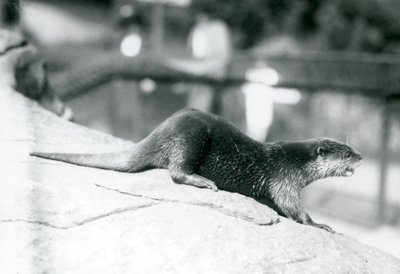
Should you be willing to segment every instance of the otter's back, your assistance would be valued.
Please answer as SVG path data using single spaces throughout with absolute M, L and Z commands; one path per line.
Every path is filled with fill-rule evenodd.
M 251 195 L 253 190 L 253 186 L 260 182 L 264 176 L 266 153 L 264 145 L 252 139 L 244 134 L 231 123 L 221 117 L 215 115 L 193 110 L 186 110 L 181 114 L 181 118 L 189 120 L 192 125 L 199 123 L 207 126 L 209 137 L 201 155 L 196 173 L 209 179 L 215 182 L 218 188 L 247 195 Z

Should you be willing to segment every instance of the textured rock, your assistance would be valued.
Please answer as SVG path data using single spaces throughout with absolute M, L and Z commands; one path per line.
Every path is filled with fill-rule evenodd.
M 32 150 L 78 152 L 108 151 L 126 148 L 134 144 L 61 120 L 8 88 L 1 86 L 0 91 L 0 259 L 0 273 L 400 273 L 400 262 L 396 258 L 344 236 L 297 224 L 282 217 L 279 223 L 271 225 L 259 225 L 275 221 L 278 217 L 273 211 L 251 199 L 235 193 L 217 192 L 174 184 L 165 170 L 154 170 L 136 174 L 129 174 L 82 167 L 31 157 L 27 154 Z

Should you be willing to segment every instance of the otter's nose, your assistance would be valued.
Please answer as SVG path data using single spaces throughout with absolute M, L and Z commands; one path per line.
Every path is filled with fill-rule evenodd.
M 363 158 L 361 154 L 360 153 L 356 153 L 356 159 L 360 161 L 364 159 Z

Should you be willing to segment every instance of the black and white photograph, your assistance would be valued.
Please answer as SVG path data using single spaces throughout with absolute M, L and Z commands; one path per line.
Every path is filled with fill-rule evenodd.
M 282 274 L 343 274 L 347 273 L 400 274 L 400 0 L 23 0 L 0 0 L 0 274 Z

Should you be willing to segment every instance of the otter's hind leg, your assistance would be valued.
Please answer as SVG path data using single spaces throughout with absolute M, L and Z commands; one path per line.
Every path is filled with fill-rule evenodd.
M 202 156 L 207 145 L 209 133 L 207 127 L 199 127 L 193 128 L 178 140 L 177 140 L 170 153 L 168 169 L 173 181 L 179 184 L 183 184 L 195 186 L 201 188 L 208 188 L 217 191 L 218 189 L 214 182 L 195 173 Z

